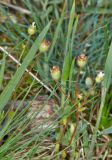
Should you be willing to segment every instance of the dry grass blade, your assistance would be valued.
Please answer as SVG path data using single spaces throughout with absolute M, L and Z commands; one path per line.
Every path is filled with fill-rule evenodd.
M 28 14 L 28 15 L 32 13 L 28 10 L 21 7 L 10 4 L 2 1 L 1 0 L 0 4 L 4 5 L 8 7 L 18 11 L 24 14 Z

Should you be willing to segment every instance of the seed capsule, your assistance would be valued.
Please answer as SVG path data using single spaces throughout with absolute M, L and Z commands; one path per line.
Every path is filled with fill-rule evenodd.
M 42 54 L 43 53 L 46 52 L 49 48 L 51 43 L 49 43 L 51 42 L 47 40 L 43 40 L 40 45 L 39 50 Z
M 51 76 L 53 80 L 58 81 L 60 78 L 61 73 L 60 70 L 58 66 L 53 66 L 51 70 L 50 69 L 51 73 Z
M 28 34 L 31 36 L 35 34 L 36 32 L 36 26 L 34 21 L 32 24 L 32 25 L 29 26 L 28 30 Z
M 99 72 L 95 79 L 96 83 L 101 83 L 103 81 L 104 77 L 104 73 L 100 72 Z
M 84 68 L 87 62 L 87 56 L 86 58 L 85 54 L 82 54 L 78 56 L 77 60 L 77 64 L 80 68 Z

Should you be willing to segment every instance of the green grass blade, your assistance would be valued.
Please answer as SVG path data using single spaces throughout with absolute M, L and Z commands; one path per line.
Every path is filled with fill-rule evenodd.
M 54 47 L 55 47 L 58 36 L 58 35 L 61 30 L 60 30 L 64 17 L 65 13 L 64 15 L 65 7 L 64 5 L 62 13 L 57 26 L 54 36 L 51 47 L 48 54 L 48 60 L 51 56 L 51 55 L 53 52 Z
M 66 41 L 64 54 L 66 55 L 68 51 L 69 46 L 70 42 L 69 44 L 71 38 L 71 34 L 73 29 L 73 25 L 75 16 L 75 0 L 74 3 L 73 3 L 70 15 L 70 18 L 68 26 L 67 39 Z
M 61 80 L 66 82 L 68 79 L 70 71 L 70 69 L 72 61 L 71 53 L 68 53 L 65 57 L 63 67 L 62 75 Z
M 5 65 L 5 61 L 6 55 L 4 53 L 3 57 L 0 71 L 0 90 L 2 88 L 2 84 L 4 76 Z
M 105 73 L 104 84 L 104 87 L 108 90 L 110 84 L 112 73 L 112 43 L 111 43 L 108 54 L 105 65 L 105 71 L 104 69 Z
M 66 81 L 68 80 L 70 72 L 70 69 L 72 61 L 72 52 L 70 50 L 71 44 L 70 46 L 69 40 L 70 42 L 71 34 L 73 29 L 75 14 L 75 0 L 74 3 L 73 3 L 70 15 L 70 18 L 68 26 L 67 39 L 65 45 L 66 46 L 64 52 L 65 55 L 64 60 L 63 66 L 61 79 L 62 89 L 65 93 L 66 91 Z M 65 98 L 65 96 L 62 92 L 61 101 L 61 106 L 63 109 Z

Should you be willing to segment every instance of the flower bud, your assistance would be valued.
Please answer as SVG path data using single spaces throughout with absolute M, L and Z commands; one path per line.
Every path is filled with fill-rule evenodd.
M 51 70 L 50 69 L 51 73 L 51 76 L 53 80 L 58 81 L 60 78 L 61 73 L 60 70 L 58 66 L 53 66 Z
M 103 81 L 104 77 L 104 73 L 100 72 L 99 72 L 95 79 L 96 83 L 101 83 Z
M 46 40 L 43 40 L 40 45 L 39 50 L 42 54 L 43 53 L 47 51 L 49 49 L 50 45 L 50 41 Z
M 31 36 L 35 34 L 36 32 L 36 26 L 34 21 L 32 24 L 32 25 L 29 26 L 28 30 L 28 34 Z
M 77 64 L 80 68 L 84 68 L 87 62 L 87 56 L 86 58 L 85 54 L 82 54 L 78 56 L 77 60 Z
M 85 81 L 86 86 L 89 88 L 91 88 L 93 84 L 93 82 L 91 78 L 89 77 L 87 77 Z

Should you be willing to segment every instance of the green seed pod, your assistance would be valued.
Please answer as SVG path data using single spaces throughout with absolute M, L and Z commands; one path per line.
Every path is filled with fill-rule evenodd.
M 87 57 L 84 55 L 86 54 L 82 54 L 78 56 L 77 60 L 77 64 L 81 69 L 84 68 L 87 63 Z
M 42 54 L 43 53 L 47 51 L 49 49 L 50 45 L 50 41 L 46 40 L 43 40 L 40 45 L 39 50 Z
M 28 30 L 28 34 L 31 36 L 35 34 L 36 32 L 36 26 L 34 21 L 32 24 L 32 25 L 29 26 Z
M 53 80 L 58 81 L 60 78 L 61 74 L 60 70 L 58 66 L 53 66 L 51 70 L 50 69 L 51 73 L 51 76 Z
M 104 73 L 100 72 L 100 74 L 99 72 L 95 79 L 96 83 L 101 83 L 103 81 L 104 77 Z

